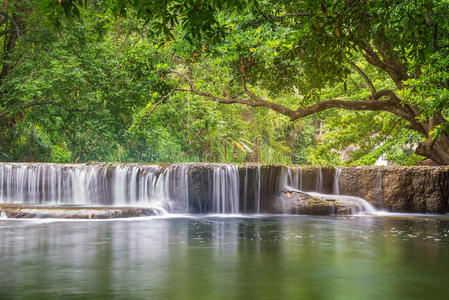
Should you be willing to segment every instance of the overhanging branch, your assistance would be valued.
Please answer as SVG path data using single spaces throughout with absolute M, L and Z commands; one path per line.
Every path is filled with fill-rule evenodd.
M 183 78 L 188 84 L 190 88 L 188 89 L 177 88 L 173 91 L 178 91 L 191 92 L 198 95 L 220 103 L 227 104 L 232 104 L 237 103 L 247 105 L 253 107 L 265 107 L 282 114 L 290 117 L 290 118 L 294 115 L 294 111 L 284 106 L 264 100 L 251 92 L 245 87 L 243 91 L 239 94 L 234 96 L 230 95 L 229 97 L 225 98 L 216 96 L 210 93 L 198 90 L 195 86 L 193 82 L 188 76 L 175 71 L 168 72 L 175 74 Z M 243 94 L 246 95 L 251 99 L 245 99 L 238 97 Z
M 301 118 L 320 112 L 333 108 L 349 110 L 362 111 L 385 111 L 390 112 L 399 116 L 403 118 L 409 119 L 400 109 L 395 101 L 391 100 L 381 101 L 372 100 L 374 101 L 358 101 L 336 100 L 325 100 L 327 101 L 322 101 L 302 109 L 295 110 L 293 117 L 290 119 L 295 120 Z
M 356 64 L 351 62 L 350 64 L 359 74 L 364 80 L 370 89 L 373 96 L 376 94 L 376 90 L 372 82 L 369 78 Z
M 358 111 L 386 111 L 394 114 L 410 122 L 415 129 L 420 130 L 419 123 L 414 119 L 414 115 L 406 112 L 401 105 L 400 100 L 393 91 L 387 89 L 376 92 L 373 96 L 373 100 L 369 101 L 351 101 L 335 99 L 322 101 L 307 107 L 294 110 L 279 104 L 269 102 L 249 91 L 245 85 L 243 91 L 237 96 L 230 96 L 227 98 L 219 97 L 211 93 L 198 90 L 193 81 L 186 75 L 173 70 L 167 73 L 172 73 L 184 79 L 190 88 L 174 88 L 169 95 L 177 91 L 190 92 L 217 102 L 225 104 L 242 104 L 253 107 L 265 107 L 272 110 L 289 117 L 293 121 L 320 112 L 333 108 Z M 378 101 L 382 96 L 387 96 L 389 100 Z M 249 100 L 239 97 L 242 94 L 248 96 Z
M 281 20 L 286 18 L 303 17 L 307 17 L 311 15 L 310 13 L 304 12 L 296 12 L 294 13 L 287 13 L 283 15 L 277 16 L 274 17 L 275 20 Z

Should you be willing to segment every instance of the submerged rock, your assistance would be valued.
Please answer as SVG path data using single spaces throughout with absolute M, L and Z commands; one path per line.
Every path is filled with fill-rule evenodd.
M 103 219 L 124 218 L 150 216 L 156 216 L 164 213 L 160 210 L 155 208 L 117 207 L 92 207 L 70 206 L 31 206 L 16 204 L 0 204 L 0 216 L 8 218 L 50 218 L 73 219 Z
M 347 215 L 359 211 L 359 207 L 355 203 L 339 201 L 337 199 L 316 197 L 299 191 L 282 191 L 274 206 L 274 212 L 277 213 L 298 214 L 313 215 Z

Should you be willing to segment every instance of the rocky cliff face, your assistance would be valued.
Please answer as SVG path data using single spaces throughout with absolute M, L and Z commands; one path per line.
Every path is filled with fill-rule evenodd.
M 357 196 L 365 199 L 377 208 L 384 209 L 395 212 L 430 213 L 447 213 L 449 210 L 449 167 L 426 167 L 353 167 L 343 168 L 339 180 L 340 190 L 341 194 Z

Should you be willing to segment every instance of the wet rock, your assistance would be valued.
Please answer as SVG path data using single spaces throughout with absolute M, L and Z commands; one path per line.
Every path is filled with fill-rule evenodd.
M 300 214 L 311 215 L 346 215 L 351 214 L 357 211 L 358 207 L 353 203 L 342 202 L 331 198 L 324 199 L 312 196 L 308 194 L 297 191 L 283 191 L 279 196 L 273 208 L 274 213 Z
M 304 191 L 318 191 L 319 188 L 323 189 L 319 192 L 326 193 L 331 193 L 333 189 L 333 181 L 335 170 L 333 167 L 329 167 L 325 166 L 321 167 L 309 166 L 300 167 L 302 174 L 302 187 Z M 319 173 L 321 170 L 322 183 L 321 181 L 321 188 L 318 183 Z
M 80 207 L 76 206 L 72 207 L 68 206 L 30 206 L 14 204 L 0 204 L 0 216 L 10 218 L 50 218 L 73 219 L 103 219 L 124 218 L 150 216 L 156 216 L 162 214 L 163 212 L 157 209 L 153 208 L 119 207 Z
M 212 196 L 212 185 L 213 171 L 217 164 L 199 163 L 190 164 L 188 171 L 188 180 L 189 184 L 188 188 L 189 202 L 189 208 L 192 213 L 206 213 L 210 209 L 210 205 L 209 200 Z
M 420 167 L 357 167 L 343 168 L 339 180 L 341 194 L 357 196 L 365 199 L 377 208 L 384 208 L 396 212 L 429 213 L 444 213 L 448 212 L 449 206 L 449 167 L 438 167 L 422 166 Z
M 425 159 L 421 161 L 416 164 L 418 166 L 439 166 L 439 164 L 438 164 L 431 159 L 430 158 L 426 158 L 428 159 Z

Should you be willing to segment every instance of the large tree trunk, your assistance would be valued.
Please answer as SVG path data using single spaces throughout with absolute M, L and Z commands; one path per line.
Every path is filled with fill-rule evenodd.
M 424 156 L 431 158 L 435 162 L 439 164 L 445 165 L 449 165 L 449 135 L 443 132 L 439 137 L 434 140 L 430 140 L 423 142 L 419 144 L 416 150 L 416 154 Z

